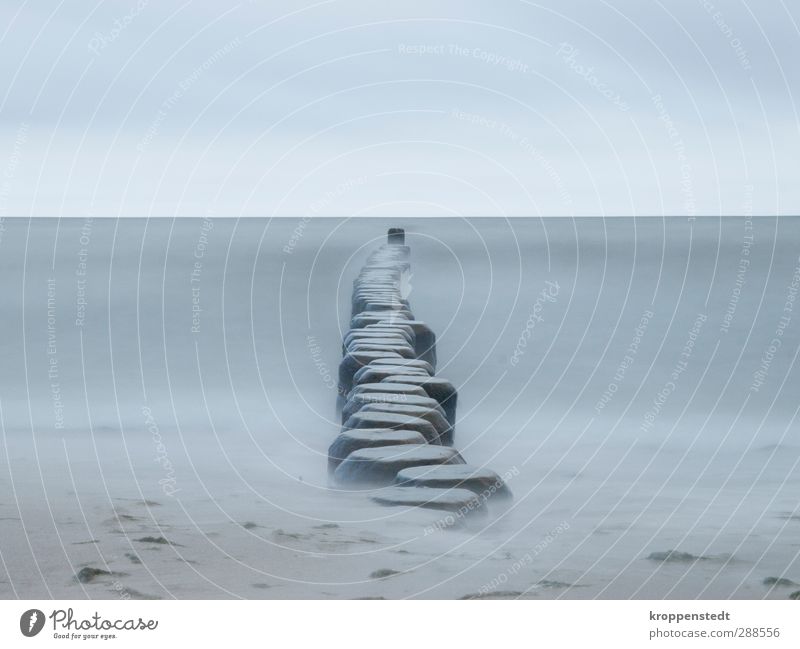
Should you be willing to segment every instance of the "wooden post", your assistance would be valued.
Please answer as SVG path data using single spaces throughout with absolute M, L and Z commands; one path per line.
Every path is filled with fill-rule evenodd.
M 405 233 L 404 229 L 400 228 L 390 228 L 388 231 L 387 241 L 389 245 L 405 245 Z

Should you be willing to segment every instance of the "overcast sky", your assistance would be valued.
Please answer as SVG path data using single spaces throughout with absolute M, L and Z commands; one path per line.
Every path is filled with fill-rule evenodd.
M 183 2 L 135 0 L 71 2 L 1 2 L 0 13 L 0 216 L 39 214 L 68 216 L 165 215 L 605 215 L 798 214 L 800 139 L 797 100 L 799 91 L 800 3 L 720 0 L 511 1 L 307 1 Z

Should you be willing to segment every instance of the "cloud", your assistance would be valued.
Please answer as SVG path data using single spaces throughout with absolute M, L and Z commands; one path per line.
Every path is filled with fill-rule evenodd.
M 307 214 L 310 205 L 343 183 L 366 177 L 360 187 L 325 206 L 330 214 L 689 214 L 685 188 L 688 167 L 697 213 L 742 213 L 745 188 L 752 185 L 752 208 L 757 213 L 796 213 L 798 194 L 792 177 L 798 141 L 797 110 L 792 92 L 800 80 L 792 58 L 798 44 L 790 8 L 715 4 L 702 0 L 664 4 L 657 2 L 488 3 L 250 2 L 236 4 L 129 1 L 88 6 L 0 8 L 2 23 L 8 25 L 0 46 L 6 65 L 0 71 L 0 135 L 10 151 L 21 124 L 28 125 L 26 145 L 15 154 L 15 173 L 3 197 L 8 214 Z M 674 129 L 665 128 L 664 113 L 668 114 Z

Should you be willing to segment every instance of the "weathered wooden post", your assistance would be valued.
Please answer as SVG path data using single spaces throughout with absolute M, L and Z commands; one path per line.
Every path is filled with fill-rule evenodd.
M 387 237 L 389 245 L 405 245 L 405 233 L 404 229 L 400 228 L 390 228 L 388 231 L 388 235 Z

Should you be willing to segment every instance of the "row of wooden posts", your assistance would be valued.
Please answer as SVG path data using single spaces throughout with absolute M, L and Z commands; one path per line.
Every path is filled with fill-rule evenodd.
M 437 375 L 436 336 L 426 323 L 415 318 L 408 299 L 410 291 L 411 249 L 406 245 L 404 229 L 393 228 L 388 231 L 387 242 L 371 253 L 353 284 L 350 328 L 343 338 L 343 356 L 339 368 L 339 394 L 337 408 L 341 415 L 342 430 L 330 447 L 328 455 L 329 470 L 336 485 L 342 488 L 371 488 L 371 499 L 383 505 L 423 507 L 448 511 L 463 515 L 485 513 L 488 501 L 497 502 L 511 497 L 507 485 L 496 473 L 484 467 L 467 464 L 461 454 L 454 448 L 458 392 L 451 382 Z

